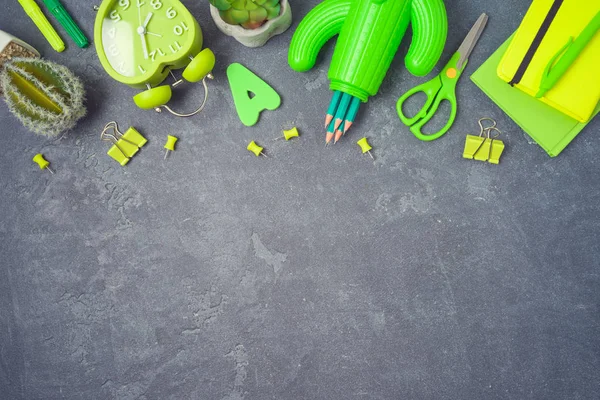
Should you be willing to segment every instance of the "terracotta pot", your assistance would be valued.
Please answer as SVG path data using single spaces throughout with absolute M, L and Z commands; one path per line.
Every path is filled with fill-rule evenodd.
M 263 25 L 256 29 L 246 29 L 238 25 L 231 25 L 222 20 L 219 14 L 219 10 L 210 4 L 211 11 L 211 15 L 217 26 L 223 33 L 229 36 L 233 36 L 237 41 L 248 47 L 254 48 L 263 46 L 269 39 L 286 31 L 291 26 L 292 20 L 292 13 L 288 0 L 280 0 L 281 9 L 280 14 L 277 18 L 268 21 Z

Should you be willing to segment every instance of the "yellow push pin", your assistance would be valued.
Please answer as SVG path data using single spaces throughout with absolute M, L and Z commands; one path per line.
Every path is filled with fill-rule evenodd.
M 44 158 L 42 154 L 37 154 L 33 157 L 33 161 L 43 170 L 43 169 L 47 169 L 50 173 L 54 174 L 54 173 L 49 167 L 50 163 Z
M 293 128 L 289 130 L 284 130 L 283 132 L 283 138 L 287 141 L 291 140 L 293 138 L 298 137 L 300 136 L 298 131 L 296 127 Z M 282 137 L 279 137 L 273 140 L 278 140 L 282 138 Z
M 262 155 L 263 156 L 268 158 L 263 152 L 263 147 L 261 147 L 258 145 L 253 141 L 251 141 L 247 147 L 247 151 L 248 150 L 253 153 L 258 157 Z
M 166 160 L 167 157 L 169 153 L 169 151 L 175 151 L 175 144 L 178 140 L 178 138 L 174 136 L 170 135 L 168 135 L 168 139 L 164 147 L 166 150 L 167 148 L 164 159 Z
M 374 161 L 374 158 L 370 151 L 372 148 L 368 142 L 366 137 L 365 137 L 361 139 L 356 143 L 360 146 L 363 154 L 366 153 L 368 153 Z

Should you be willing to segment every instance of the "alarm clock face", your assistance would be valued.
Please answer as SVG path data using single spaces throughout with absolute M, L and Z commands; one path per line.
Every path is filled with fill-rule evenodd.
M 189 61 L 188 56 L 193 49 L 199 51 L 202 45 L 201 31 L 196 21 L 186 8 L 177 0 L 105 0 L 100 9 L 96 24 L 96 45 L 103 65 L 112 77 L 124 83 L 135 85 L 150 83 L 155 84 L 161 81 L 168 72 L 164 67 L 168 65 L 181 69 L 181 64 Z

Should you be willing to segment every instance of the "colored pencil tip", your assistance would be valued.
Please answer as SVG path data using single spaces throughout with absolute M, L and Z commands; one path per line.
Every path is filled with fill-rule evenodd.
M 327 132 L 326 137 L 326 144 L 329 144 L 334 137 L 334 133 L 332 132 Z
M 338 142 L 342 136 L 343 135 L 343 131 L 339 130 L 338 130 L 335 135 L 334 144 Z
M 343 120 L 339 118 L 335 120 L 334 129 L 337 130 L 338 130 L 339 127 L 343 121 Z
M 346 132 L 350 129 L 353 124 L 354 123 L 350 121 L 346 121 L 345 124 L 344 129 L 344 133 Z
M 332 115 L 328 114 L 326 117 L 325 124 L 325 128 L 327 128 L 333 119 L 335 117 Z

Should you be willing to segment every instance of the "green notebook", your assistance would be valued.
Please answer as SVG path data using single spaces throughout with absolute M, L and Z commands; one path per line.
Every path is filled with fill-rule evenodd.
M 577 135 L 587 125 L 569 117 L 519 90 L 512 87 L 497 76 L 497 68 L 510 43 L 511 37 L 471 76 L 471 80 L 483 91 L 552 157 L 557 156 Z M 599 103 L 594 115 L 600 113 L 600 105 Z

